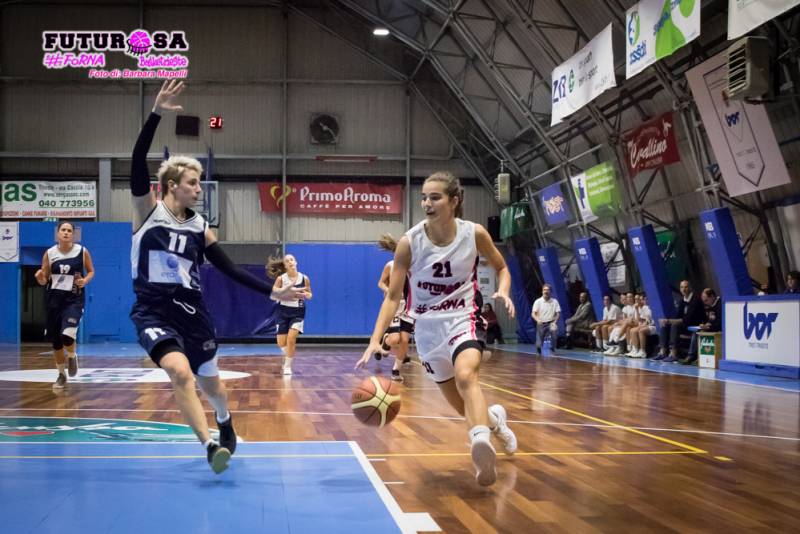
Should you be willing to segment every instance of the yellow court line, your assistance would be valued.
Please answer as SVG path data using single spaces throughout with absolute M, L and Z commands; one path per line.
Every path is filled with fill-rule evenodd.
M 490 388 L 515 396 L 535 402 L 578 416 L 616 428 L 621 429 L 678 447 L 685 449 L 693 453 L 702 454 L 707 454 L 707 451 L 679 442 L 658 436 L 623 425 L 604 420 L 587 414 L 544 401 L 484 382 L 480 382 L 481 385 Z
M 110 455 L 106 456 L 96 455 L 84 455 L 80 456 L 74 455 L 61 456 L 51 455 L 1 455 L 0 459 L 12 460 L 27 459 L 196 459 L 205 458 L 205 455 Z M 518 452 L 513 456 L 615 456 L 638 455 L 670 455 L 701 454 L 705 452 L 683 451 L 606 451 L 584 452 L 578 451 L 576 452 Z M 235 458 L 253 458 L 257 459 L 278 458 L 354 458 L 353 454 L 283 454 L 245 455 L 235 455 Z M 467 452 L 444 452 L 440 453 L 409 453 L 365 454 L 369 458 L 435 457 L 465 457 L 471 455 Z

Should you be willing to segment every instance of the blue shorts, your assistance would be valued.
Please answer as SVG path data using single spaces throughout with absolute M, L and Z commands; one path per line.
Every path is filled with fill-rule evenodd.
M 137 299 L 131 311 L 130 316 L 137 330 L 140 344 L 148 353 L 156 364 L 160 363 L 152 354 L 156 347 L 165 342 L 173 342 L 179 346 L 187 358 L 193 373 L 200 376 L 218 376 L 216 351 L 217 347 L 213 323 L 201 297 L 187 298 L 183 296 L 170 296 L 154 301 L 143 302 Z
M 83 311 L 83 305 L 79 302 L 74 302 L 58 308 L 46 308 L 46 339 L 56 344 L 60 344 L 62 335 L 76 339 L 78 326 L 82 317 Z
M 290 329 L 297 330 L 299 333 L 303 333 L 305 312 L 305 307 L 293 307 L 278 305 L 276 314 L 277 334 L 280 335 L 287 335 Z

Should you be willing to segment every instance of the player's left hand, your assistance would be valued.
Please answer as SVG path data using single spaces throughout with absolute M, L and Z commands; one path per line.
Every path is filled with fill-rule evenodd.
M 508 295 L 498 292 L 497 292 L 492 295 L 492 299 L 496 301 L 500 301 L 501 304 L 505 306 L 507 312 L 510 318 L 515 318 L 515 307 L 512 301 Z

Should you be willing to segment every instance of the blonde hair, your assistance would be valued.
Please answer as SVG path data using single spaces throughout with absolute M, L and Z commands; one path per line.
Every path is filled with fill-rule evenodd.
M 445 192 L 450 198 L 457 198 L 458 202 L 455 209 L 455 217 L 459 218 L 463 218 L 463 211 L 464 189 L 461 185 L 459 180 L 455 175 L 448 171 L 437 171 L 429 176 L 424 182 L 434 181 L 443 183 Z
M 397 245 L 397 241 L 391 234 L 387 233 L 382 235 L 378 242 L 378 246 L 383 250 L 391 252 L 395 252 Z
M 169 192 L 169 181 L 173 181 L 175 184 L 179 184 L 186 169 L 195 170 L 200 176 L 203 171 L 202 165 L 197 159 L 186 156 L 172 156 L 164 162 L 162 162 L 156 175 L 162 192 L 162 198 L 166 196 Z

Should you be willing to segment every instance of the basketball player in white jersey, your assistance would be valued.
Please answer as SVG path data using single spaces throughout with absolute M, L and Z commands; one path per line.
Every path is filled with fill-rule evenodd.
M 504 304 L 510 316 L 514 317 L 514 305 L 509 297 L 510 274 L 503 258 L 482 226 L 459 218 L 463 212 L 463 190 L 457 178 L 448 172 L 437 172 L 427 178 L 422 186 L 422 206 L 427 218 L 409 230 L 398 242 L 388 291 L 380 311 L 369 345 L 355 367 L 360 369 L 381 347 L 381 339 L 397 309 L 403 293 L 403 284 L 407 277 L 410 285 L 408 311 L 415 321 L 415 338 L 420 359 L 426 371 L 439 386 L 444 396 L 454 409 L 465 417 L 469 432 L 472 459 L 476 469 L 476 479 L 480 485 L 488 486 L 496 481 L 496 454 L 490 438 L 493 433 L 502 441 L 507 454 L 513 454 L 517 449 L 516 437 L 508 427 L 505 409 L 498 404 L 487 408 L 478 377 L 484 343 L 482 339 L 477 268 L 479 256 L 484 256 L 498 273 L 498 290 L 492 297 Z
M 303 332 L 306 308 L 305 301 L 312 298 L 310 278 L 297 270 L 297 259 L 291 254 L 287 254 L 282 258 L 271 258 L 266 267 L 268 275 L 275 279 L 272 299 L 278 302 L 277 313 L 277 343 L 284 355 L 282 370 L 283 376 L 292 376 L 292 365 L 296 350 L 297 336 Z M 278 293 L 284 288 L 292 287 L 297 291 L 301 291 L 300 296 L 282 296 Z
M 402 364 L 411 362 L 408 354 L 410 337 L 414 330 L 414 321 L 407 313 L 406 309 L 408 286 L 406 281 L 403 291 L 403 297 L 389 327 L 384 335 L 382 346 L 384 350 L 394 351 L 395 359 L 391 376 L 391 380 L 402 382 L 403 377 L 400 371 Z M 378 282 L 378 286 L 385 296 L 388 291 L 391 272 L 395 260 L 390 260 L 385 264 Z M 397 240 L 390 234 L 384 234 L 378 242 L 379 248 L 394 253 L 397 246 Z M 374 354 L 376 359 L 380 359 L 382 355 L 381 351 Z

